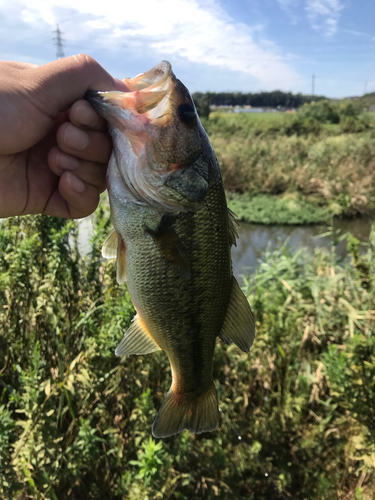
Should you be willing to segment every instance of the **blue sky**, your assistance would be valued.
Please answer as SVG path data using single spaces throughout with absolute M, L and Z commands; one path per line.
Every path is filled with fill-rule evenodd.
M 278 89 L 306 93 L 311 93 L 312 74 L 315 74 L 315 93 L 335 98 L 375 91 L 375 0 L 157 0 L 96 2 L 92 0 L 0 0 L 0 59 L 23 61 L 44 64 L 56 58 L 56 49 L 53 45 L 53 32 L 58 22 L 63 33 L 65 56 L 85 52 L 96 59 L 112 74 L 120 78 L 132 76 L 149 69 L 162 59 L 170 60 L 175 73 L 191 91 L 232 91 L 253 92 Z

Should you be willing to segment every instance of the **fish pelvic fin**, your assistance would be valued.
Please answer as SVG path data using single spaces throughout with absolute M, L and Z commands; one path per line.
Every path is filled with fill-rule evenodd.
M 136 354 L 138 355 L 151 353 L 160 349 L 147 330 L 140 317 L 136 315 L 131 326 L 126 332 L 123 338 L 115 351 L 115 355 L 120 356 L 132 354 Z
M 115 258 L 117 255 L 118 240 L 118 236 L 114 228 L 109 234 L 105 240 L 103 244 L 102 251 L 102 256 L 107 259 Z
M 153 436 L 157 438 L 165 438 L 179 433 L 185 430 L 198 434 L 203 432 L 212 431 L 216 429 L 219 423 L 219 418 L 218 401 L 213 381 L 210 388 L 202 394 L 179 394 L 170 389 L 163 401 L 157 416 L 153 424 L 152 431 Z
M 254 317 L 249 304 L 247 300 L 234 277 L 232 277 L 232 285 L 231 294 L 226 314 L 219 337 L 227 344 L 233 342 L 241 349 L 246 352 L 248 352 L 254 340 L 255 334 L 255 324 Z
M 116 276 L 117 280 L 120 285 L 126 280 L 126 263 L 125 254 L 126 248 L 121 236 L 113 229 L 106 239 L 103 244 L 102 251 L 102 256 L 107 259 L 109 259 L 117 257 L 116 266 Z
M 118 236 L 117 258 L 116 263 L 116 278 L 119 285 L 121 285 L 125 280 L 126 282 L 126 248 L 124 243 L 123 240 L 119 234 Z

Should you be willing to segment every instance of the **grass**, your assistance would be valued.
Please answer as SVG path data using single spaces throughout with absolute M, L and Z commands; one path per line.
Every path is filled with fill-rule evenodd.
M 279 207 L 285 215 L 289 209 L 285 200 L 295 199 L 299 206 L 292 207 L 293 223 L 320 223 L 330 217 L 353 217 L 363 215 L 373 215 L 375 211 L 375 135 L 374 120 L 348 117 L 338 124 L 327 123 L 321 124 L 309 118 L 300 118 L 297 113 L 262 113 L 256 114 L 212 113 L 210 120 L 203 120 L 219 162 L 226 191 L 238 200 L 242 197 L 240 217 L 249 222 L 280 223 L 280 216 L 284 221 L 289 217 L 277 214 Z M 368 127 L 359 132 L 343 132 L 343 128 L 352 127 L 361 129 L 363 123 L 369 123 Z M 251 201 L 251 205 L 246 210 L 244 204 Z M 270 196 L 276 197 L 272 202 Z
M 266 500 L 278 496 L 260 464 L 267 470 L 287 498 L 318 500 L 372 500 L 375 486 L 375 383 L 375 234 L 373 230 L 367 253 L 359 256 L 358 241 L 349 237 L 350 266 L 341 264 L 337 255 L 317 250 L 313 257 L 301 250 L 293 254 L 284 246 L 272 253 L 265 253 L 252 277 L 245 280 L 245 293 L 253 308 L 257 330 L 255 342 L 248 354 L 217 340 L 213 370 L 224 418 L 217 432 L 195 436 L 187 432 L 156 442 L 151 436 L 151 424 L 170 383 L 170 368 L 164 352 L 116 359 L 114 349 L 135 313 L 125 286 L 116 285 L 114 262 L 100 259 L 100 246 L 109 230 L 108 213 L 102 206 L 96 214 L 89 255 L 83 260 L 77 252 L 77 224 L 48 217 L 26 217 L 3 221 L 0 231 L 0 497 L 5 500 L 39 499 L 96 500 L 104 498 L 137 500 L 206 498 L 210 500 Z M 239 430 L 243 438 L 240 443 L 231 425 Z
M 330 221 L 331 216 L 328 210 L 324 208 L 318 207 L 306 201 L 301 197 L 297 198 L 292 195 L 273 196 L 265 194 L 261 194 L 253 196 L 248 194 L 235 194 L 227 194 L 227 200 L 229 208 L 236 214 L 239 221 L 269 225 L 271 224 L 286 225 L 305 225 L 326 223 Z

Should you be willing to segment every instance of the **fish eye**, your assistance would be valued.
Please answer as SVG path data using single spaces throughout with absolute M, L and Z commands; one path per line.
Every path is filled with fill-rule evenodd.
M 187 103 L 184 103 L 179 106 L 178 111 L 179 117 L 182 122 L 190 128 L 192 128 L 196 123 L 196 113 L 194 109 L 191 105 Z

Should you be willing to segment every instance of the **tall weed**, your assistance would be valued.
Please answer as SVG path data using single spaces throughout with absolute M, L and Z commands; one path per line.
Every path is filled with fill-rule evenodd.
M 329 254 L 319 251 L 311 258 L 302 249 L 293 256 L 285 246 L 273 253 L 266 253 L 251 278 L 246 278 L 246 292 L 257 320 L 257 337 L 249 354 L 217 341 L 213 369 L 224 418 L 217 432 L 195 436 L 186 432 L 159 442 L 153 440 L 150 433 L 153 419 L 170 384 L 170 371 L 165 353 L 118 359 L 113 351 L 135 313 L 125 286 L 116 286 L 114 263 L 101 260 L 99 249 L 109 228 L 108 210 L 101 207 L 96 216 L 90 254 L 84 260 L 77 250 L 77 224 L 46 217 L 26 217 L 3 222 L 0 231 L 0 497 L 6 499 L 97 499 L 101 498 L 188 499 L 193 498 L 224 499 L 275 498 L 275 490 L 259 466 L 260 461 L 289 497 L 315 499 L 370 499 L 374 489 L 374 375 L 375 371 L 374 248 L 370 246 L 366 255 L 358 254 L 355 240 L 350 242 L 352 265 L 341 264 L 333 251 Z M 227 418 L 240 430 L 244 440 L 239 441 Z

